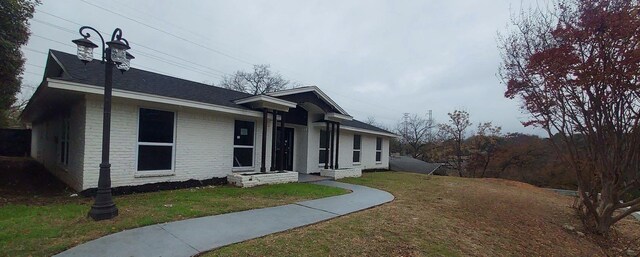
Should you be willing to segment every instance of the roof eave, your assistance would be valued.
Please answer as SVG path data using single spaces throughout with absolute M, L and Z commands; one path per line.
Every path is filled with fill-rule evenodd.
M 116 97 L 128 99 L 146 101 L 166 104 L 193 108 L 220 112 L 224 113 L 255 117 L 262 117 L 262 113 L 254 110 L 243 109 L 224 106 L 187 100 L 150 94 L 124 90 L 118 89 L 113 89 L 112 95 Z M 59 89 L 80 92 L 90 94 L 104 95 L 104 88 L 97 86 L 62 80 L 47 78 L 46 80 L 49 87 Z

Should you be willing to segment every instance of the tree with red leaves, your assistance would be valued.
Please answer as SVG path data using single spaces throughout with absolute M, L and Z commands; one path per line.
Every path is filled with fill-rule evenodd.
M 577 207 L 587 227 L 600 234 L 607 234 L 613 224 L 640 209 L 640 150 L 640 7 L 638 1 L 620 0 L 560 0 L 553 8 L 530 10 L 514 18 L 509 31 L 499 37 L 502 60 L 500 75 L 507 86 L 505 97 L 520 99 L 523 109 L 530 114 L 530 120 L 522 124 L 526 126 L 535 126 L 546 130 L 556 149 L 577 175 L 581 204 Z

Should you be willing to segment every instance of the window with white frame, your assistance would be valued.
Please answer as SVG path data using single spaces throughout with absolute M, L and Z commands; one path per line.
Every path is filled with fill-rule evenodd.
M 353 163 L 356 164 L 360 164 L 361 154 L 361 135 L 354 135 L 353 146 Z
M 64 166 L 68 166 L 69 162 L 69 135 L 70 125 L 69 118 L 65 117 L 62 119 L 59 140 L 59 163 L 63 165 Z
M 321 129 L 320 133 L 319 152 L 319 165 L 324 165 L 327 161 L 327 155 L 328 147 L 327 143 L 328 135 L 327 131 Z
M 140 107 L 139 112 L 137 163 L 137 171 L 168 171 L 173 170 L 173 159 L 175 147 L 175 112 L 141 108 Z
M 254 145 L 254 122 L 237 120 L 235 121 L 234 138 L 233 167 L 236 168 L 249 167 L 253 167 Z
M 378 137 L 376 139 L 376 154 L 375 159 L 377 163 L 379 163 L 381 162 L 382 150 L 382 138 Z

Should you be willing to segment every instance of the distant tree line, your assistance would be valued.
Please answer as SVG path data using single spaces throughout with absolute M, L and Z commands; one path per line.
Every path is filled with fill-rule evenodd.
M 449 120 L 443 123 L 439 123 L 417 114 L 411 114 L 400 120 L 392 130 L 399 135 L 399 139 L 392 140 L 390 149 L 392 153 L 398 153 L 416 158 L 424 161 L 444 164 L 444 168 L 439 171 L 443 174 L 467 177 L 488 178 L 501 178 L 520 181 L 543 187 L 548 187 L 568 189 L 577 189 L 577 182 L 575 176 L 556 153 L 551 139 L 518 133 L 511 133 L 503 134 L 501 126 L 496 126 L 491 122 L 480 122 L 475 128 L 470 120 L 470 113 L 460 110 L 455 110 L 448 114 Z M 382 126 L 369 117 L 366 122 L 375 125 Z

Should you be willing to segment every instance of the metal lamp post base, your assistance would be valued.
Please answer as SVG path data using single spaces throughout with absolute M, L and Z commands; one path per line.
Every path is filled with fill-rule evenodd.
M 94 204 L 91 208 L 89 215 L 93 220 L 98 221 L 102 220 L 111 219 L 117 216 L 118 216 L 118 210 L 114 203 L 110 204 L 112 205 L 100 206 L 96 205 L 98 204 Z
M 110 164 L 100 164 L 100 176 L 103 179 L 99 179 L 99 183 L 94 204 L 92 206 L 90 211 L 88 215 L 93 219 L 97 221 L 102 220 L 114 218 L 118 215 L 118 210 L 113 201 L 111 191 L 112 193 L 110 182 L 108 178 L 110 175 Z M 100 182 L 104 183 L 106 182 L 109 184 L 100 184 Z

